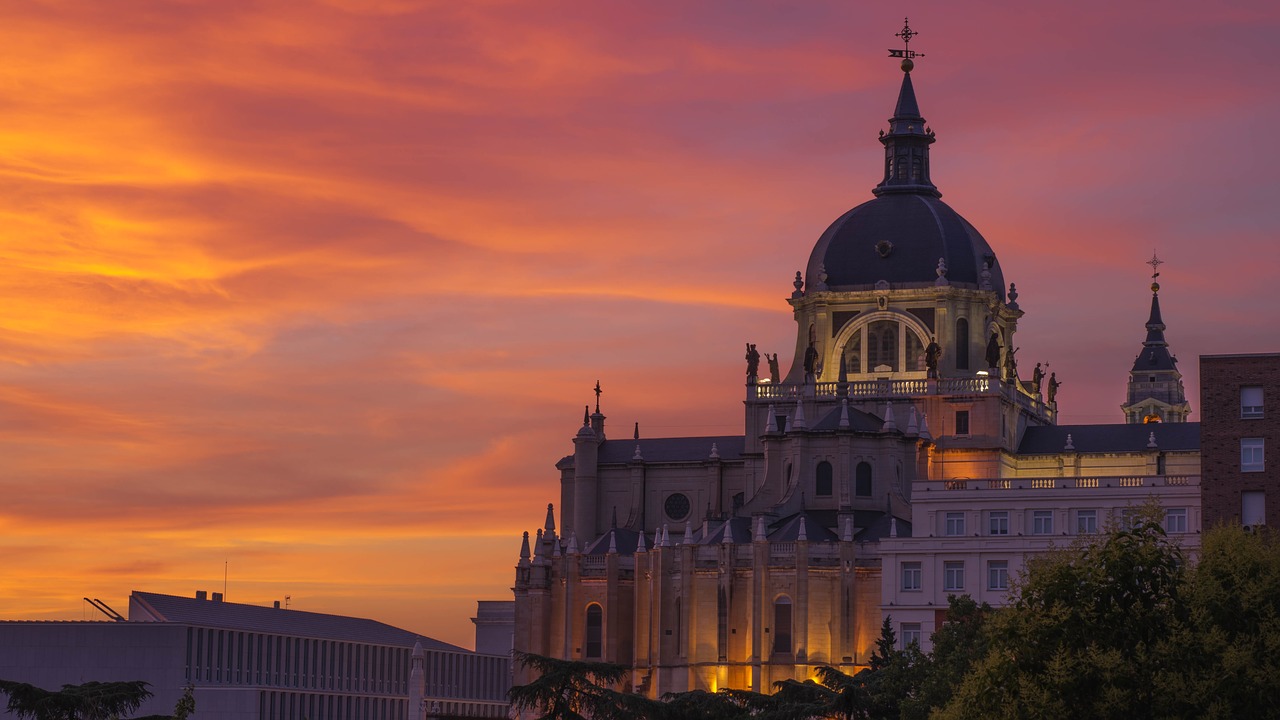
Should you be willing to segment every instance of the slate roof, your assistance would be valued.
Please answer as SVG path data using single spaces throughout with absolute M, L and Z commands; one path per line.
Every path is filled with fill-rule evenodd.
M 607 440 L 599 446 L 598 463 L 629 463 L 635 455 L 635 447 L 639 444 L 643 460 L 648 463 L 663 462 L 684 462 L 708 460 L 714 443 L 722 460 L 736 460 L 741 459 L 745 444 L 744 436 L 731 436 L 658 438 L 642 438 L 638 440 Z
M 1140 452 L 1150 450 L 1148 443 L 1150 435 L 1154 432 L 1159 451 L 1192 451 L 1200 449 L 1200 423 L 1152 423 L 1148 424 L 1107 424 L 1040 426 L 1027 428 L 1017 451 L 1019 455 L 1054 454 L 1064 450 L 1068 433 L 1072 436 L 1072 443 L 1076 452 L 1089 453 Z
M 261 606 L 135 591 L 131 595 L 131 602 L 139 602 L 155 617 L 163 621 L 213 627 L 315 638 L 409 647 L 420 641 L 424 649 L 463 652 L 472 651 L 376 621 L 367 619 Z
M 883 419 L 850 406 L 848 410 L 850 429 L 863 432 L 880 432 L 884 423 Z M 826 431 L 839 431 L 839 422 L 841 414 L 841 407 L 835 407 L 816 423 L 811 426 L 811 430 Z

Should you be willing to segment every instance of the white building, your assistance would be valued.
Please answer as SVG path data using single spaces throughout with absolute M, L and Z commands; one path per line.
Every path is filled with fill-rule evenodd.
M 130 598 L 128 620 L 93 622 L 0 622 L 0 677 L 49 689 L 91 681 L 147 681 L 154 696 L 137 714 L 168 714 L 187 685 L 193 685 L 198 717 L 203 720 L 415 720 L 424 718 L 507 717 L 505 694 L 510 685 L 510 659 L 504 655 L 482 655 L 372 620 L 221 601 L 220 594 L 191 598 L 134 591 Z M 415 646 L 421 653 L 421 685 L 414 688 Z

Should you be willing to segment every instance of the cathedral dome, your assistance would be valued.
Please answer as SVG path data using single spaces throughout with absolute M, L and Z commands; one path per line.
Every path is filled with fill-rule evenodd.
M 947 283 L 978 289 L 984 285 L 983 265 L 990 265 L 989 286 L 1003 299 L 1003 277 L 995 254 L 980 233 L 968 222 L 933 193 L 893 192 L 883 194 L 846 212 L 825 231 L 814 248 L 807 266 L 807 277 L 811 288 L 824 271 L 827 288 L 838 290 L 870 289 L 883 280 L 892 288 L 934 286 L 938 280 L 939 258 L 945 263 Z
M 807 265 L 807 288 L 812 289 L 854 290 L 875 288 L 882 281 L 892 288 L 934 286 L 944 274 L 946 283 L 976 289 L 992 289 L 1004 300 L 1003 278 L 996 256 L 980 233 L 941 199 L 941 194 L 931 180 L 930 146 L 936 139 L 919 110 L 908 66 L 905 62 L 902 86 L 888 132 L 881 132 L 880 141 L 885 150 L 882 181 L 873 191 L 875 198 L 850 210 L 835 221 L 818 240 Z M 984 265 L 989 266 L 989 277 L 984 272 Z

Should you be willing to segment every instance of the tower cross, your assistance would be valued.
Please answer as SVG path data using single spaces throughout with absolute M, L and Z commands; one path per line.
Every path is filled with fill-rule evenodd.
M 1153 256 L 1146 264 L 1152 265 L 1153 271 L 1152 279 L 1159 277 L 1158 266 L 1165 263 L 1161 261 L 1153 250 Z
M 596 385 L 595 383 L 594 391 L 596 399 L 595 412 L 598 414 L 600 411 L 600 397 L 602 393 L 601 385 L 598 379 Z
M 909 59 L 917 57 L 924 57 L 924 53 L 918 53 L 909 49 L 909 44 L 912 38 L 919 34 L 910 28 L 908 18 L 904 18 L 904 26 L 901 32 L 895 34 L 895 37 L 901 38 L 904 44 L 904 48 L 900 50 L 896 49 L 889 49 L 890 57 Z

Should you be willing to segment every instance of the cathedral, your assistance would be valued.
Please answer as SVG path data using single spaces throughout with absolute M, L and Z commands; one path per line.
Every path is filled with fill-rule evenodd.
M 808 679 L 821 664 L 852 672 L 867 664 L 884 618 L 890 617 L 904 642 L 927 644 L 952 593 L 1000 604 L 1023 559 L 1064 535 L 1095 531 L 1152 495 L 1181 514 L 1180 533 L 1198 529 L 1199 436 L 1167 343 L 1154 284 L 1146 340 L 1130 374 L 1123 425 L 1061 426 L 1056 423 L 1057 374 L 1018 366 L 1016 334 L 1022 315 L 1015 285 L 1006 284 L 997 255 L 978 230 L 947 204 L 931 176 L 930 153 L 936 138 L 917 104 L 910 51 L 899 51 L 903 76 L 892 118 L 878 136 L 885 153 L 873 197 L 837 218 L 818 239 L 789 299 L 797 329 L 794 353 L 785 374 L 777 359 L 746 346 L 743 433 L 733 436 L 648 438 L 631 428 L 610 437 L 599 403 L 586 409 L 570 453 L 557 463 L 562 493 L 532 537 L 525 532 L 515 577 L 516 650 L 563 658 L 610 661 L 632 668 L 627 688 L 653 696 L 694 689 L 744 688 L 767 691 L 780 679 Z

